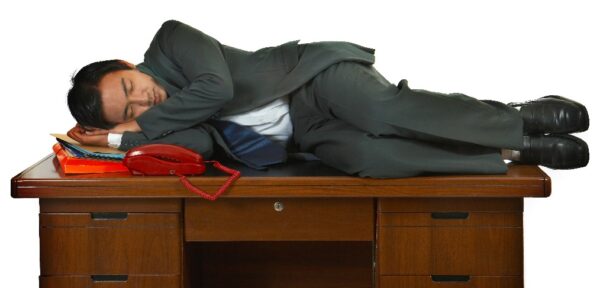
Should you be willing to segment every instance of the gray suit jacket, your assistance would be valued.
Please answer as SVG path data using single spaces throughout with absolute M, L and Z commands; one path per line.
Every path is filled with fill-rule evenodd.
M 298 44 L 299 40 L 292 41 L 273 47 L 267 47 L 251 52 L 224 45 L 215 39 L 192 27 L 177 21 L 171 20 L 164 23 L 154 37 L 144 56 L 144 62 L 136 66 L 139 70 L 151 76 L 166 89 L 169 98 L 159 105 L 152 107 L 136 119 L 143 131 L 137 133 L 125 132 L 119 149 L 126 150 L 139 145 L 153 143 L 167 143 L 181 145 L 197 151 L 207 158 L 212 155 L 214 142 L 220 146 L 230 158 L 238 160 L 230 151 L 218 133 L 211 125 L 204 123 L 210 117 L 225 116 L 243 113 L 290 93 L 303 85 L 320 72 L 329 66 L 341 61 L 356 61 L 370 65 L 374 63 L 374 49 L 347 42 L 317 42 L 305 44 L 303 54 L 299 57 Z

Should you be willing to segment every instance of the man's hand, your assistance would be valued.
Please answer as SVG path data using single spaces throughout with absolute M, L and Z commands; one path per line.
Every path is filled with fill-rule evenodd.
M 108 131 L 111 133 L 122 134 L 127 131 L 132 132 L 140 132 L 141 128 L 135 120 L 134 120 L 127 122 L 119 124 L 118 124 Z
M 118 124 L 109 130 L 102 129 L 96 128 L 85 128 L 78 124 L 67 132 L 68 136 L 82 144 L 86 145 L 90 145 L 108 147 L 108 133 L 122 134 L 127 131 L 132 132 L 140 132 L 141 128 L 135 120 L 123 123 Z
M 131 121 L 115 125 L 114 127 L 109 130 L 102 129 L 98 128 L 94 128 L 85 130 L 85 134 L 88 135 L 102 135 L 110 133 L 118 134 L 122 134 L 125 132 L 141 132 L 141 128 L 134 119 Z
M 78 124 L 67 132 L 68 136 L 82 144 L 87 145 L 99 146 L 108 147 L 108 130 L 98 129 L 87 129 L 87 130 Z

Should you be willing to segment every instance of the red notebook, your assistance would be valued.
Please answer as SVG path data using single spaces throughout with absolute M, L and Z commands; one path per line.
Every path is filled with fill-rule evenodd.
M 102 160 L 87 158 L 78 158 L 71 155 L 66 151 L 63 148 L 59 143 L 55 143 L 52 148 L 64 173 L 69 174 L 96 173 L 123 172 L 129 172 L 126 166 L 122 165 L 122 161 L 112 160 Z

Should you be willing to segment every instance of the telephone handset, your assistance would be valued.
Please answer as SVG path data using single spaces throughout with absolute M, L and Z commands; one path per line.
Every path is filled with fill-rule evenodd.
M 176 175 L 180 177 L 180 180 L 188 190 L 197 194 L 206 199 L 214 201 L 236 180 L 240 177 L 240 172 L 224 166 L 217 161 L 204 161 L 202 156 L 194 151 L 181 146 L 168 144 L 149 144 L 136 147 L 128 151 L 123 160 L 124 165 L 129 168 L 132 174 L 139 174 L 152 176 L 165 175 Z M 211 195 L 192 185 L 192 184 L 184 175 L 199 175 L 204 173 L 206 169 L 205 163 L 212 163 L 214 167 L 226 173 L 231 174 L 231 176 L 226 182 L 215 194 Z

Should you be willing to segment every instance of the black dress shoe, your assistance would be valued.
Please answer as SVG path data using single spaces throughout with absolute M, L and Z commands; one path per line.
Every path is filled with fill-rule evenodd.
M 531 101 L 520 103 L 509 103 L 508 105 L 514 107 L 521 107 L 520 112 L 524 121 L 524 133 L 529 135 L 536 134 L 552 133 L 559 134 L 565 134 L 586 131 L 589 126 L 589 116 L 585 106 L 577 102 L 567 98 L 555 95 L 550 95 Z
M 589 154 L 588 145 L 581 139 L 571 135 L 555 134 L 549 135 L 531 136 L 524 136 L 524 149 L 520 151 L 520 158 L 519 163 L 541 165 L 549 168 L 558 169 L 572 169 L 584 167 L 589 163 Z

